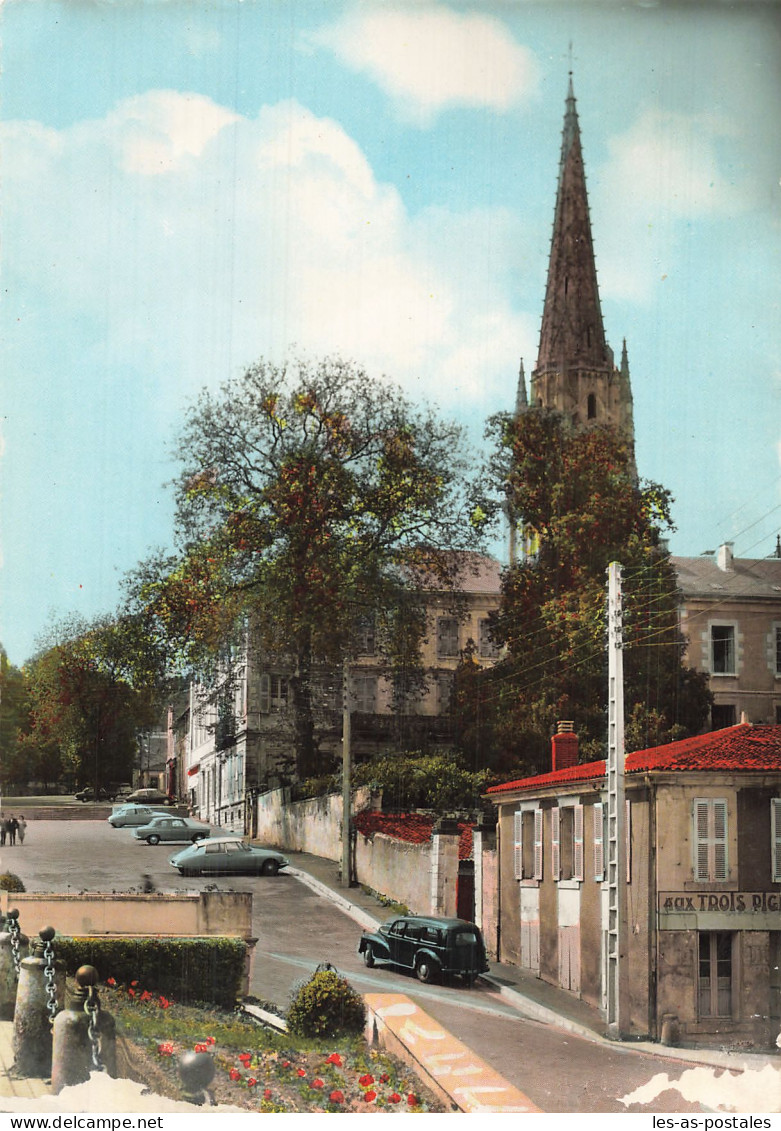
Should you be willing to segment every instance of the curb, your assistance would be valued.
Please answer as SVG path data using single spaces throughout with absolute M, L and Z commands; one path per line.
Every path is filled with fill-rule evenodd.
M 381 920 L 371 915 L 323 883 L 313 878 L 310 874 L 292 866 L 288 866 L 287 872 L 315 892 L 328 899 L 348 915 L 364 929 L 373 930 L 378 926 Z

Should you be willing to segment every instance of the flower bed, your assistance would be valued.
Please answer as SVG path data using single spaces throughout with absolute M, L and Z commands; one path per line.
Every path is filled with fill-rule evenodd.
M 283 1036 L 246 1021 L 243 1015 L 182 1006 L 164 997 L 148 993 L 135 984 L 122 988 L 109 980 L 101 995 L 103 1007 L 116 1018 L 118 1035 L 135 1047 L 137 1073 L 171 1098 L 183 1098 L 177 1066 L 179 1055 L 192 1051 L 211 1054 L 216 1069 L 209 1091 L 215 1102 L 262 1112 L 442 1112 L 446 1110 L 404 1064 L 387 1054 L 370 1049 L 362 1038 L 315 1041 Z

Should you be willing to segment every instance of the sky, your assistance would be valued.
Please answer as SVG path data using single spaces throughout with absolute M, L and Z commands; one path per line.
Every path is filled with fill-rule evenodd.
M 477 450 L 489 415 L 512 408 L 520 359 L 529 375 L 536 361 L 569 71 L 573 71 L 606 335 L 617 357 L 626 337 L 634 399 L 637 464 L 641 477 L 663 483 L 674 495 L 672 553 L 695 556 L 733 540 L 736 557 L 769 556 L 781 524 L 781 4 L 490 0 L 468 3 L 415 0 L 6 0 L 0 9 L 2 190 L 0 273 L 0 642 L 14 665 L 29 660 L 51 624 L 74 613 L 89 619 L 117 609 L 123 575 L 172 537 L 171 448 L 185 410 L 203 387 L 216 388 L 260 358 L 348 357 L 463 423 Z

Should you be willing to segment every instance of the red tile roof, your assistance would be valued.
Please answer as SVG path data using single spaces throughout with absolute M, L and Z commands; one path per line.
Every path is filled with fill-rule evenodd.
M 781 772 L 781 725 L 761 725 L 740 724 L 731 727 L 626 755 L 625 773 L 690 771 L 755 772 Z M 518 790 L 527 790 L 554 784 L 584 781 L 605 776 L 606 762 L 602 760 L 525 778 L 491 787 L 487 792 L 493 794 Z
M 357 830 L 367 838 L 376 833 L 381 833 L 390 837 L 410 843 L 424 844 L 430 841 L 436 818 L 429 814 L 418 813 L 398 814 L 385 813 L 372 810 L 365 810 L 354 815 L 354 824 Z M 462 822 L 457 822 L 460 835 L 459 844 L 459 859 L 470 859 L 472 854 L 472 825 Z

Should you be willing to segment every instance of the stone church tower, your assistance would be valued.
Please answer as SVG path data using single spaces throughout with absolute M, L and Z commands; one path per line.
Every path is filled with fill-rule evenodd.
M 566 105 L 553 232 L 537 363 L 532 373 L 529 406 L 554 409 L 569 417 L 574 427 L 613 426 L 623 433 L 634 461 L 633 405 L 625 340 L 619 368 L 615 364 L 613 352 L 606 340 L 599 295 L 576 102 L 570 77 Z M 526 396 L 522 368 L 516 410 L 524 411 Z
M 624 339 L 619 368 L 605 336 L 599 294 L 576 102 L 570 75 L 565 114 L 553 231 L 537 364 L 531 375 L 530 394 L 527 398 L 525 370 L 521 361 L 514 412 L 516 416 L 535 408 L 556 410 L 569 418 L 574 428 L 615 427 L 628 443 L 632 470 L 635 475 L 633 406 L 626 343 Z M 511 562 L 536 555 L 536 533 L 524 527 L 522 516 L 507 514 L 510 532 L 509 556 Z

